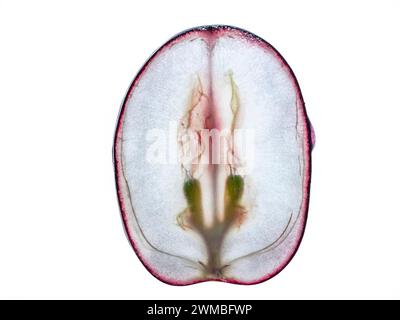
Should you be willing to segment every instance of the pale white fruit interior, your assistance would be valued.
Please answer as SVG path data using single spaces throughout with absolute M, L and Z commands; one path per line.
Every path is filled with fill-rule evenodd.
M 123 120 L 122 138 L 119 149 L 123 175 L 127 180 L 120 180 L 127 214 L 129 236 L 133 239 L 145 262 L 156 274 L 165 279 L 184 283 L 200 279 L 203 275 L 197 261 L 207 262 L 207 251 L 203 240 L 195 231 L 182 229 L 176 222 L 176 216 L 188 206 L 182 190 L 185 179 L 180 166 L 169 153 L 164 160 L 160 155 L 158 164 L 148 160 L 150 146 L 165 132 L 165 144 L 172 154 L 177 148 L 176 131 L 171 133 L 170 126 L 179 122 L 186 111 L 192 88 L 199 77 L 206 92 L 212 90 L 214 101 L 223 127 L 229 127 L 232 120 L 232 113 L 230 107 L 231 89 L 228 75 L 230 71 L 239 91 L 241 116 L 238 127 L 255 131 L 254 157 L 248 174 L 244 176 L 245 186 L 242 204 L 247 210 L 246 218 L 240 227 L 233 227 L 226 236 L 221 252 L 222 263 L 230 265 L 226 269 L 226 277 L 240 281 L 255 281 L 271 273 L 283 263 L 294 250 L 304 217 L 299 217 L 303 199 L 305 130 L 303 120 L 299 121 L 296 88 L 286 69 L 274 55 L 260 46 L 238 37 L 222 36 L 217 39 L 212 51 L 205 40 L 195 34 L 165 49 L 151 61 L 127 102 Z M 251 254 L 274 242 L 284 232 L 281 244 L 274 249 L 258 254 Z

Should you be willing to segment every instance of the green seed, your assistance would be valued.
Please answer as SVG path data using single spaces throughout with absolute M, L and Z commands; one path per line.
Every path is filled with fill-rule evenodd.
M 197 227 L 201 227 L 203 222 L 203 217 L 201 189 L 199 181 L 196 179 L 190 179 L 184 183 L 184 192 L 188 205 L 190 211 L 193 224 Z
M 226 191 L 229 198 L 228 202 L 229 201 L 231 205 L 236 205 L 240 200 L 243 194 L 244 188 L 244 181 L 242 177 L 238 175 L 229 175 L 226 181 Z

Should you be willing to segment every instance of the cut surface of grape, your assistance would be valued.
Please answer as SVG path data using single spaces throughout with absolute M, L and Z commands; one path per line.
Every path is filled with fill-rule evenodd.
M 225 26 L 206 26 L 185 31 L 164 44 L 147 62 L 133 81 L 122 106 L 115 135 L 114 158 L 118 197 L 124 225 L 129 240 L 143 264 L 157 278 L 169 284 L 183 285 L 212 280 L 243 284 L 253 284 L 267 280 L 282 270 L 294 255 L 301 241 L 307 217 L 311 172 L 311 128 L 297 81 L 289 66 L 275 49 L 261 38 L 241 29 Z

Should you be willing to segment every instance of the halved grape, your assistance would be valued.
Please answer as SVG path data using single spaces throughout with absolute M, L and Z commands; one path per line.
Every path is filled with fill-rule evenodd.
M 205 26 L 183 32 L 166 43 L 148 60 L 134 80 L 124 101 L 117 126 L 114 149 L 116 179 L 120 207 L 127 235 L 141 261 L 154 276 L 167 283 L 181 285 L 213 280 L 244 284 L 257 283 L 271 278 L 286 266 L 299 246 L 304 230 L 308 206 L 311 169 L 311 130 L 301 93 L 293 72 L 278 52 L 262 39 L 244 30 L 225 26 Z

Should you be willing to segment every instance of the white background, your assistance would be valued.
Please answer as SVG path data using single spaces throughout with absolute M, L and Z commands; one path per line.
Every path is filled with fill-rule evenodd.
M 400 7 L 398 1 L 290 1 L 236 1 L 232 0 L 172 1 L 0 1 L 0 298 L 237 299 L 326 298 L 400 298 L 400 108 Z M 160 282 L 151 276 L 140 263 L 126 239 L 120 219 L 114 183 L 112 156 L 113 135 L 120 104 L 133 77 L 151 53 L 176 33 L 193 26 L 216 23 L 233 25 L 244 28 L 262 37 L 276 47 L 292 67 L 300 83 L 310 118 L 316 131 L 317 143 L 313 153 L 313 173 L 309 220 L 303 242 L 295 258 L 278 276 L 267 282 L 252 286 L 240 286 L 221 283 L 204 283 L 186 287 L 173 287 Z

